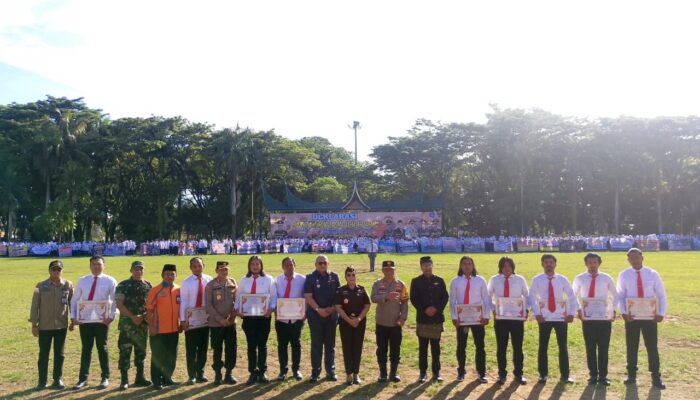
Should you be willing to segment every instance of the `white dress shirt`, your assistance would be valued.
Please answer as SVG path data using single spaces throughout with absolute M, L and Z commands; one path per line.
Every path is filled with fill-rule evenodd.
M 552 283 L 555 297 L 555 301 L 560 301 L 565 299 L 568 301 L 567 308 L 567 315 L 572 316 L 576 315 L 578 308 L 578 303 L 575 295 L 569 281 L 565 276 L 554 273 Z M 535 316 L 540 316 L 541 313 L 538 301 L 543 301 L 548 302 L 549 298 L 549 277 L 544 273 L 534 276 L 530 289 L 530 306 Z
M 182 282 L 180 288 L 180 322 L 186 322 L 186 313 L 187 309 L 196 307 L 196 303 L 199 285 L 198 277 L 194 275 L 191 275 Z M 205 307 L 205 294 L 204 294 L 206 286 L 213 278 L 208 275 L 202 274 L 202 300 L 201 307 Z
M 527 310 L 529 306 L 529 290 L 525 278 L 520 275 L 512 274 L 508 277 L 509 289 L 509 298 L 521 298 L 526 302 L 525 310 Z M 495 310 L 496 299 L 499 297 L 505 297 L 504 290 L 506 277 L 502 274 L 498 274 L 491 277 L 488 283 L 488 289 L 489 295 L 492 301 L 492 309 Z
M 268 308 L 271 310 L 276 310 L 277 292 L 275 281 L 270 275 L 266 274 L 265 276 L 258 276 L 256 280 L 256 290 L 255 294 L 269 294 Z M 251 294 L 252 285 L 255 278 L 251 275 L 250 277 L 245 276 L 240 279 L 238 290 L 238 294 Z M 236 299 L 235 307 L 240 313 L 241 309 L 240 304 L 241 296 L 237 294 Z
M 483 304 L 482 315 L 484 319 L 489 319 L 491 310 L 491 301 L 488 293 L 487 284 L 484 277 L 478 276 L 470 276 L 469 304 Z M 464 304 L 464 298 L 468 280 L 466 275 L 454 277 L 450 284 L 450 311 L 452 320 L 458 319 L 456 309 L 456 304 Z
M 598 298 L 608 298 L 612 303 L 614 309 L 616 309 L 618 300 L 617 291 L 613 279 L 609 274 L 599 271 L 596 277 L 595 292 L 593 297 Z M 584 272 L 575 277 L 572 288 L 577 299 L 585 298 L 589 298 L 589 291 L 592 280 L 592 275 L 588 272 Z M 582 307 L 579 303 L 579 309 Z
M 303 290 L 306 277 L 304 275 L 294 272 L 292 277 L 292 281 L 291 285 L 289 298 L 304 298 Z M 285 293 L 288 281 L 286 275 L 282 274 L 276 278 L 275 282 L 277 293 L 277 298 L 285 298 Z M 287 323 L 297 322 L 296 321 L 286 320 L 279 320 L 280 322 Z
M 644 294 L 644 298 L 657 297 L 658 315 L 663 317 L 666 313 L 667 307 L 666 292 L 662 281 L 657 271 L 645 266 L 640 269 Z M 627 314 L 626 298 L 638 298 L 637 275 L 637 270 L 631 267 L 620 272 L 617 283 L 617 290 L 620 310 L 622 314 Z
M 96 277 L 98 278 L 92 300 L 95 301 L 109 301 L 110 306 L 109 319 L 114 320 L 116 311 L 115 292 L 117 281 L 111 276 L 105 274 L 101 274 Z M 77 319 L 78 301 L 88 301 L 90 292 L 94 281 L 94 274 L 81 277 L 76 284 L 71 302 L 71 319 Z

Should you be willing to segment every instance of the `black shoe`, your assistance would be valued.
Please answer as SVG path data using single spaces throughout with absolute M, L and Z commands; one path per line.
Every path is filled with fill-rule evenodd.
M 151 381 L 146 378 L 142 374 L 141 376 L 137 375 L 134 384 L 135 387 L 147 387 L 151 385 L 152 383 Z
M 320 378 L 316 375 L 312 375 L 309 380 L 309 383 L 318 383 Z
M 636 385 L 636 376 L 629 376 L 622 382 L 627 385 Z
M 119 388 L 121 390 L 127 390 L 129 387 L 128 381 L 121 381 Z
M 611 385 L 611 381 L 607 378 L 599 378 L 597 383 L 605 386 L 609 386 Z
M 215 375 L 214 382 L 215 385 L 221 385 L 223 381 L 223 377 L 222 376 L 221 371 L 215 371 Z
M 401 382 L 401 377 L 395 374 L 389 378 L 391 382 L 392 382 L 396 383 Z
M 53 383 L 50 388 L 52 389 L 59 390 L 65 389 L 65 386 L 62 380 L 60 379 L 56 379 L 58 380 L 54 380 Z
M 425 372 L 421 372 L 419 376 L 418 382 L 422 383 L 426 382 L 427 378 L 427 374 Z
M 568 384 L 573 384 L 574 382 L 574 380 L 570 378 L 561 378 L 560 381 L 561 383 Z
M 338 381 L 338 379 L 336 374 L 332 373 L 333 374 L 327 374 L 325 379 L 328 381 L 332 381 L 334 382 Z
M 598 383 L 598 379 L 595 377 L 589 377 L 587 381 L 589 385 L 594 385 Z
M 225 384 L 234 385 L 238 382 L 236 378 L 234 377 L 233 376 L 231 371 L 227 371 L 225 377 L 223 381 Z
M 433 381 L 441 383 L 443 382 L 443 378 L 438 374 L 434 374 L 432 378 Z
M 180 382 L 173 381 L 172 379 L 163 380 L 163 381 L 161 385 L 166 387 L 171 386 L 175 386 L 180 384 Z
M 197 381 L 198 380 L 194 377 L 190 378 L 186 381 L 187 386 L 188 385 L 195 385 Z
M 457 382 L 461 382 L 464 381 L 465 377 L 465 374 L 463 373 L 458 373 L 456 380 Z
M 360 379 L 359 375 L 355 374 L 353 377 L 353 384 L 358 385 L 362 384 L 362 380 Z
M 299 372 L 301 371 L 294 371 L 293 374 L 294 379 L 298 381 L 304 380 L 303 379 L 303 375 Z
M 47 383 L 45 382 L 39 382 L 35 388 L 37 391 L 43 390 L 47 388 Z
M 479 383 L 484 384 L 488 383 L 488 379 L 486 378 L 485 374 L 479 374 L 479 376 L 477 380 Z
M 660 378 L 658 378 L 652 380 L 652 386 L 658 389 L 662 390 L 666 389 L 666 386 Z
M 378 382 L 383 383 L 389 382 L 388 381 L 388 376 L 384 375 L 380 375 L 378 379 Z
M 266 384 L 270 382 L 269 378 L 267 377 L 266 373 L 261 373 L 258 377 L 258 382 L 261 383 Z
M 154 386 L 153 384 L 153 389 L 158 391 L 163 390 L 164 386 L 160 384 L 155 384 Z
M 109 387 L 109 379 L 107 378 L 102 378 L 100 385 L 97 387 L 100 389 L 105 389 Z
M 277 378 L 275 379 L 278 381 L 282 381 L 286 380 L 287 375 L 286 372 L 280 372 Z
M 246 382 L 247 385 L 252 385 L 256 383 L 257 379 L 257 375 L 253 373 L 253 374 L 250 375 L 248 380 Z
M 527 380 L 522 376 L 516 376 L 515 378 L 515 382 L 519 383 L 521 385 L 525 385 L 527 384 Z
M 79 381 L 73 388 L 75 390 L 79 390 L 84 388 L 89 385 L 88 384 L 87 380 L 81 380 L 83 381 Z
M 538 379 L 537 383 L 540 384 L 546 384 L 547 380 L 547 376 L 540 376 Z
M 506 376 L 502 375 L 500 375 L 496 381 L 497 384 L 499 385 L 503 385 L 506 381 Z
M 209 382 L 208 378 L 206 376 L 202 375 L 201 375 L 196 378 L 196 383 L 205 383 Z

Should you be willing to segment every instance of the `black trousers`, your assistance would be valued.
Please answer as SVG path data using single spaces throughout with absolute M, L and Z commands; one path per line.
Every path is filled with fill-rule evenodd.
M 495 333 L 497 344 L 497 360 L 499 373 L 499 377 L 503 377 L 507 375 L 507 359 L 506 355 L 509 341 L 509 336 L 513 347 L 513 374 L 518 377 L 522 377 L 523 371 L 524 356 L 523 351 L 524 327 L 524 322 L 515 320 L 495 320 L 494 325 Z
M 608 370 L 608 358 L 612 324 L 611 321 L 583 321 L 582 324 L 583 337 L 585 342 L 586 350 L 587 362 L 590 378 L 603 379 L 607 378 Z
M 211 345 L 213 352 L 213 366 L 214 371 L 220 371 L 222 367 L 229 371 L 235 368 L 237 355 L 237 342 L 236 325 L 234 324 L 226 327 L 210 327 Z M 222 362 L 222 353 L 224 358 Z
M 191 379 L 203 376 L 205 367 L 208 348 L 209 332 L 209 327 L 202 327 L 186 331 L 185 330 L 186 358 L 188 378 Z
M 346 374 L 359 374 L 362 350 L 366 328 L 366 319 L 363 319 L 357 327 L 353 327 L 343 320 L 340 321 L 339 326 L 340 333 L 343 352 L 344 363 Z
M 38 382 L 47 384 L 49 355 L 53 340 L 54 357 L 53 368 L 53 380 L 57 380 L 62 378 L 63 365 L 65 357 L 64 352 L 67 329 L 60 329 L 56 330 L 40 330 L 38 339 L 39 343 L 39 356 L 37 365 L 39 377 Z
M 107 343 L 108 333 L 108 326 L 101 323 L 91 323 L 87 324 L 81 324 L 79 327 L 80 336 L 82 345 L 79 377 L 79 381 L 87 380 L 90 368 L 93 345 L 97 347 L 98 356 L 100 365 L 102 378 L 109 378 L 110 374 L 109 365 L 109 359 Z
M 441 368 L 440 359 L 440 354 L 441 350 L 440 343 L 440 339 L 431 339 L 419 337 L 419 369 L 421 374 L 423 374 L 427 371 L 428 365 L 427 357 L 428 345 L 430 345 L 432 361 L 431 366 L 432 371 L 435 375 L 439 374 Z
M 640 332 L 643 337 L 648 356 L 649 372 L 651 372 L 653 378 L 660 378 L 660 363 L 657 343 L 658 339 L 657 323 L 653 321 L 640 320 L 638 321 L 625 322 L 626 343 L 627 353 L 627 367 L 628 375 L 632 377 L 636 377 L 640 336 Z
M 556 336 L 559 352 L 559 359 L 560 379 L 569 379 L 569 365 L 567 336 L 568 326 L 567 322 L 544 322 L 539 324 L 538 370 L 539 375 L 544 377 L 548 375 L 548 347 L 552 329 L 554 329 Z
M 262 374 L 266 372 L 267 368 L 267 343 L 271 327 L 271 318 L 261 317 L 244 317 L 242 327 L 246 337 L 247 343 L 248 371 L 252 374 Z
M 386 365 L 387 361 L 387 354 L 388 352 L 391 364 L 398 364 L 400 360 L 400 350 L 402 339 L 402 326 L 387 327 L 379 325 L 376 325 L 375 333 L 377 344 L 377 349 L 376 354 L 378 363 L 381 365 Z
M 486 355 L 484 338 L 485 340 L 485 329 L 483 325 L 471 325 L 469 326 L 460 326 L 457 330 L 457 346 L 456 355 L 458 363 L 458 374 L 465 374 L 466 372 L 465 366 L 466 360 L 466 351 L 468 335 L 469 330 L 471 330 L 475 347 L 475 368 L 478 374 L 483 375 L 486 373 Z
M 148 329 L 144 321 L 141 326 L 137 326 L 122 327 L 119 333 L 118 341 L 119 355 L 118 367 L 120 371 L 127 371 L 130 369 L 131 357 L 132 351 L 134 354 L 134 364 L 140 372 L 143 370 L 144 364 L 147 352 Z
M 330 375 L 335 374 L 335 346 L 337 318 L 331 316 L 326 318 L 315 317 L 309 320 L 309 325 L 311 336 L 311 352 L 312 376 L 319 376 L 321 372 L 321 361 L 325 352 L 325 357 L 324 361 L 326 373 Z
M 304 324 L 304 320 L 299 320 L 290 323 L 286 323 L 278 321 L 275 322 L 275 328 L 277 335 L 278 344 L 277 348 L 280 367 L 280 373 L 285 374 L 288 372 L 288 347 L 291 347 L 292 369 L 293 373 L 299 371 L 301 358 L 301 334 Z
M 172 375 L 175 369 L 177 357 L 177 351 L 179 338 L 179 334 L 177 333 L 160 334 L 150 337 L 151 357 L 151 379 L 155 387 L 165 382 L 172 381 Z

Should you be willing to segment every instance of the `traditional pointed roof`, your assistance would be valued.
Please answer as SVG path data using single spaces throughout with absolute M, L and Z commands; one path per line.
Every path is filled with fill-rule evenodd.
M 342 207 L 343 210 L 363 210 L 361 209 L 369 210 L 371 207 L 368 206 L 361 197 L 358 190 L 356 181 L 354 181 L 353 191 L 349 200 Z

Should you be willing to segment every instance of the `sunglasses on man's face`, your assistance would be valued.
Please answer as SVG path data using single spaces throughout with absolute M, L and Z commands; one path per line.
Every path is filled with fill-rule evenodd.
M 355 277 L 355 273 L 349 273 L 345 275 L 347 276 L 345 277 Z
M 321 265 L 325 265 L 329 263 L 326 261 L 318 261 L 317 264 Z

